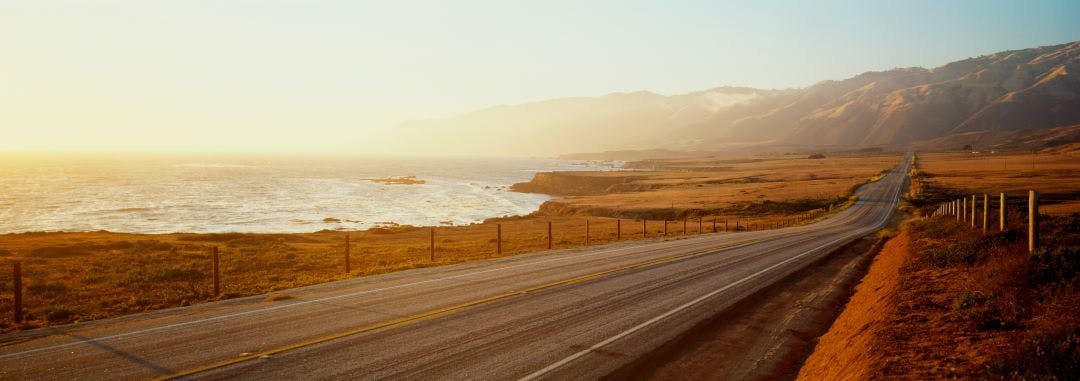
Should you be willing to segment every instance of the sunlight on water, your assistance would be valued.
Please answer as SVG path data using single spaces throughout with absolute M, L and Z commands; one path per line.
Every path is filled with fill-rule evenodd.
M 347 156 L 191 155 L 82 155 L 7 156 L 0 165 L 0 233 L 39 231 L 89 231 L 100 230 L 149 233 L 184 232 L 309 232 L 327 229 L 362 229 L 389 222 L 414 225 L 466 224 L 497 216 L 520 215 L 535 211 L 549 196 L 509 192 L 509 185 L 529 180 L 537 171 L 612 169 L 600 164 L 548 159 L 443 158 Z M 424 184 L 383 184 L 370 179 L 414 176 Z

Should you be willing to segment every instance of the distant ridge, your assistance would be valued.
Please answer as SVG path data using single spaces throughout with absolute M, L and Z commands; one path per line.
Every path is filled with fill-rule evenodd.
M 1002 52 L 958 61 L 932 69 L 906 68 L 864 73 L 844 80 L 820 82 L 804 89 L 766 90 L 741 87 L 721 87 L 681 95 L 665 96 L 649 92 L 616 93 L 598 97 L 575 97 L 488 108 L 452 118 L 406 122 L 399 128 L 402 137 L 419 147 L 453 146 L 458 153 L 550 155 L 583 152 L 656 149 L 718 151 L 737 143 L 813 146 L 912 146 L 949 148 L 953 145 L 1021 146 L 1026 136 L 1056 127 L 1080 124 L 1080 41 L 1065 44 Z

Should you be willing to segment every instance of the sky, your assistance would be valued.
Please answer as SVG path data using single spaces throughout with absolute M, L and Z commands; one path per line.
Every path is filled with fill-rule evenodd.
M 674 95 L 724 85 L 764 88 L 804 87 L 825 79 L 841 79 L 866 71 L 915 66 L 930 67 L 983 54 L 1080 40 L 1080 1 L 632 1 L 270 1 L 266 0 L 96 1 L 0 0 L 0 151 L 158 151 L 392 153 L 409 151 L 385 138 L 401 121 L 452 116 L 481 108 L 569 96 L 584 96 L 642 90 Z

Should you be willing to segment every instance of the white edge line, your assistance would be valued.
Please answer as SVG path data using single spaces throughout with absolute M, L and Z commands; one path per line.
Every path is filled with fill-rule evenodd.
M 867 234 L 861 230 L 854 233 L 845 235 L 840 238 L 775 264 L 706 294 L 637 325 L 595 344 L 588 348 L 573 354 L 519 379 L 519 381 L 535 380 L 547 373 L 611 343 L 695 305 L 709 298 L 759 276 L 776 268 L 808 255 L 821 249 L 852 237 Z M 874 230 L 890 216 L 892 212 L 884 214 L 878 222 L 872 225 L 873 229 L 865 229 L 869 231 Z M 902 182 L 892 193 L 896 196 L 902 186 Z
M 75 341 L 0 355 L 0 360 L 29 354 L 104 340 L 108 340 L 177 328 L 247 315 L 271 312 L 276 310 L 329 301 L 396 289 L 410 287 L 430 283 L 446 281 L 480 274 L 536 265 L 552 262 L 576 259 L 626 250 L 633 250 L 658 246 L 671 241 L 658 242 L 612 249 L 583 254 L 552 258 L 539 261 L 518 264 L 438 278 L 367 290 L 310 300 L 305 300 L 283 305 L 267 307 L 246 311 L 194 320 L 99 337 L 82 339 Z M 687 246 L 695 242 L 685 242 Z
M 0 360 L 55 349 L 62 348 L 104 340 L 108 340 L 198 324 L 225 319 L 253 314 L 264 313 L 287 308 L 345 298 L 418 285 L 461 278 L 474 275 L 565 260 L 616 252 L 622 250 L 638 249 L 661 245 L 668 241 L 599 251 L 591 253 L 543 260 L 539 261 L 501 267 L 445 277 L 368 290 L 311 300 L 300 301 L 284 305 L 268 307 L 247 311 L 195 320 L 100 337 L 81 339 L 71 342 L 0 355 Z

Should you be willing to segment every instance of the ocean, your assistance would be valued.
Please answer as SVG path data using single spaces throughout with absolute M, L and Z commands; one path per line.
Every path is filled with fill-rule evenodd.
M 539 171 L 592 170 L 614 170 L 618 164 L 525 158 L 349 156 L 226 154 L 64 154 L 0 155 L 0 233 L 43 231 L 107 231 L 141 233 L 203 233 L 226 232 L 292 233 L 366 228 L 394 224 L 424 226 L 469 224 L 493 217 L 529 214 L 550 196 L 510 192 L 510 184 L 527 181 Z M 372 180 L 413 176 L 423 184 L 393 184 Z

